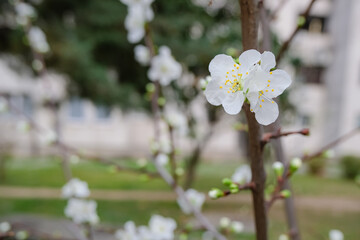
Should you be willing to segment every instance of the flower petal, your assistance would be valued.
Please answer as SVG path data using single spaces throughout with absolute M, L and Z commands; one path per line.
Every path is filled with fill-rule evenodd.
M 273 53 L 268 51 L 266 51 L 261 54 L 261 66 L 264 71 L 269 72 L 270 70 L 271 69 L 275 67 L 276 63 L 275 57 Z
M 240 55 L 239 60 L 240 66 L 243 68 L 248 69 L 255 64 L 261 60 L 261 55 L 257 50 L 251 49 L 246 51 L 245 51 Z
M 255 109 L 255 117 L 258 122 L 263 125 L 268 125 L 274 122 L 277 118 L 279 114 L 279 111 L 277 103 L 271 99 L 260 98 L 262 99 L 262 100 L 258 102 L 258 103 Z
M 270 76 L 268 76 L 267 84 L 264 90 L 264 95 L 268 98 L 274 98 L 282 94 L 285 89 L 290 86 L 291 82 L 291 77 L 285 71 L 281 70 L 274 70 Z
M 221 89 L 220 88 L 220 83 L 222 82 L 212 79 L 208 84 L 204 92 L 205 95 L 208 102 L 213 105 L 217 106 L 222 104 L 222 102 L 226 97 L 226 92 Z
M 235 93 L 228 93 L 222 104 L 226 113 L 233 115 L 237 114 L 240 112 L 245 99 L 243 92 L 239 91 Z
M 218 54 L 220 55 L 216 55 L 211 61 L 209 65 L 209 71 L 213 79 L 219 79 L 224 80 L 226 77 L 226 73 L 231 71 L 235 62 L 232 57 L 229 56 L 224 54 Z

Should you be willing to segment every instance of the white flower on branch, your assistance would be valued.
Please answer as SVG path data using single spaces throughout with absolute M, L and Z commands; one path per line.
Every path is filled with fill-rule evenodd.
M 115 232 L 115 235 L 116 239 L 121 240 L 140 240 L 140 239 L 137 233 L 136 227 L 133 221 L 129 221 L 124 224 L 124 229 L 120 229 Z
M 249 183 L 251 181 L 252 177 L 252 175 L 250 167 L 248 165 L 244 165 L 240 167 L 238 167 L 235 171 L 235 172 L 232 177 L 232 181 L 237 183 L 242 184 Z
M 170 126 L 176 130 L 179 134 L 183 136 L 187 134 L 188 130 L 188 122 L 186 117 L 183 112 L 176 108 L 176 106 L 166 105 L 170 107 L 166 107 L 165 109 L 164 114 L 165 119 Z
M 167 163 L 168 165 L 169 159 L 168 155 L 161 153 L 157 155 L 155 159 L 155 160 L 157 163 L 158 164 L 162 166 L 166 165 Z
M 243 232 L 244 228 L 244 224 L 242 222 L 238 221 L 232 221 L 230 227 L 232 232 L 233 230 L 233 232 L 238 234 L 242 232 Z
M 149 65 L 150 61 L 150 52 L 149 48 L 143 45 L 138 45 L 134 48 L 135 58 L 141 65 L 145 66 Z
M 151 81 L 159 81 L 160 84 L 164 86 L 168 85 L 170 82 L 181 77 L 182 72 L 182 68 L 180 64 L 175 60 L 171 54 L 171 50 L 167 47 L 163 46 L 159 48 L 159 54 L 152 59 L 151 62 L 151 66 L 148 72 L 148 76 Z
M 276 64 L 274 55 L 270 52 L 265 52 L 262 54 L 255 50 L 247 50 L 239 56 L 238 63 L 234 61 L 232 57 L 222 54 L 215 56 L 209 65 L 209 69 L 212 79 L 209 83 L 204 93 L 209 103 L 217 106 L 222 105 L 227 113 L 234 115 L 239 113 L 246 98 L 249 99 L 251 111 L 255 113 L 255 117 L 258 122 L 263 125 L 269 125 L 277 119 L 279 112 L 277 104 L 273 99 L 281 94 L 291 83 L 291 78 L 285 71 L 281 70 L 270 71 Z
M 7 222 L 1 222 L 0 225 L 0 233 L 5 233 L 9 231 L 10 231 L 11 227 L 11 225 Z
M 176 229 L 177 225 L 175 221 L 171 218 L 166 218 L 159 215 L 153 215 L 150 220 L 149 223 L 149 228 L 154 237 L 154 239 L 161 240 L 167 240 L 174 239 L 174 230 Z
M 329 239 L 332 240 L 344 240 L 344 236 L 342 232 L 340 230 L 332 229 L 334 230 L 330 230 L 329 235 Z
M 76 224 L 85 223 L 94 224 L 98 223 L 99 219 L 99 218 L 96 212 L 97 205 L 95 201 L 91 200 L 87 200 L 77 199 L 74 198 L 69 200 L 67 205 L 65 209 L 65 215 L 73 220 Z
M 150 6 L 153 0 L 121 0 L 121 2 L 128 6 L 128 14 L 125 20 L 125 27 L 128 31 L 128 38 L 129 42 L 134 43 L 139 42 L 145 35 L 145 26 L 146 22 L 150 21 L 154 18 L 154 14 Z
M 30 19 L 36 17 L 36 12 L 34 8 L 30 5 L 26 3 L 20 2 L 18 4 L 17 2 L 15 6 L 16 18 L 16 22 L 20 25 L 24 26 L 28 24 Z
M 79 198 L 85 198 L 89 196 L 90 194 L 90 190 L 89 190 L 87 182 L 79 180 L 80 179 L 74 178 L 64 185 L 62 189 L 62 197 L 66 198 L 70 198 L 74 197 Z
M 186 197 L 187 201 L 181 197 L 178 198 L 177 201 L 181 209 L 185 214 L 189 214 L 192 213 L 192 208 L 194 208 L 200 211 L 205 200 L 205 194 L 199 192 L 193 189 L 188 189 L 185 193 L 185 199 Z M 191 206 L 188 205 L 190 204 Z
M 28 37 L 30 46 L 32 47 L 34 51 L 41 53 L 47 53 L 50 49 L 50 48 L 47 42 L 46 37 L 44 33 L 40 28 L 35 26 L 36 27 L 31 27 L 28 33 Z

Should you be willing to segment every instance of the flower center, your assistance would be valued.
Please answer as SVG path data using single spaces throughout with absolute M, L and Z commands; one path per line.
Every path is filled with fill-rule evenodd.
M 239 91 L 243 91 L 244 84 L 244 80 L 243 76 L 244 75 L 239 72 L 239 66 L 238 64 L 234 64 L 233 68 L 229 71 L 226 72 L 224 86 L 220 86 L 220 88 L 228 92 L 226 93 L 234 93 Z M 245 73 L 248 74 L 248 73 L 249 72 Z

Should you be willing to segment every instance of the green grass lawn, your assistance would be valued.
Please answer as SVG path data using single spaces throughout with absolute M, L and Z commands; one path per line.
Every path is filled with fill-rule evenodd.
M 168 186 L 160 179 L 148 179 L 142 175 L 136 173 L 124 172 L 113 172 L 111 167 L 95 162 L 82 162 L 72 166 L 73 175 L 83 180 L 87 181 L 91 189 L 147 190 L 169 190 Z M 63 186 L 65 182 L 61 168 L 61 163 L 57 158 L 51 159 L 33 159 L 19 160 L 13 159 L 8 161 L 6 165 L 6 178 L 0 185 L 15 186 L 42 187 L 59 187 Z M 347 180 L 324 178 L 305 175 L 295 175 L 292 179 L 293 189 L 296 195 L 338 196 L 360 197 L 360 189 L 355 183 Z M 193 188 L 203 191 L 207 191 L 213 187 L 222 187 L 221 180 L 225 177 L 231 176 L 234 170 L 239 165 L 234 163 L 202 163 L 198 170 L 198 174 Z M 129 160 L 123 160 L 123 164 L 130 166 L 135 165 Z
M 160 203 L 141 201 L 98 201 L 98 211 L 102 223 L 120 226 L 128 220 L 133 220 L 138 225 L 147 224 L 152 214 L 158 214 L 176 219 L 179 226 L 188 221 L 189 217 L 183 215 L 177 206 L 175 202 L 162 202 Z M 357 240 L 360 235 L 360 230 L 359 226 L 360 220 L 360 213 L 335 213 L 320 211 L 313 211 L 307 210 L 305 211 L 298 211 L 298 216 L 303 239 L 310 240 L 327 240 L 328 230 L 335 229 L 339 229 L 344 232 L 346 240 Z M 28 199 L 24 200 L 4 199 L 0 199 L 0 216 L 6 219 L 6 215 L 19 214 L 34 214 L 43 216 L 60 217 L 64 217 L 63 210 L 66 204 L 66 200 L 48 200 Z M 240 210 L 238 205 L 215 203 L 207 203 L 204 208 L 204 213 L 210 215 L 215 213 L 217 217 L 220 217 L 219 213 L 221 212 L 222 216 L 228 216 L 234 220 L 241 220 L 246 224 L 252 223 L 251 205 L 242 205 Z M 271 210 L 269 226 L 270 234 L 270 239 L 277 239 L 280 234 L 286 232 L 287 227 L 285 223 L 283 210 L 278 206 Z M 246 240 L 255 239 L 252 233 L 248 232 L 235 239 L 244 239 Z

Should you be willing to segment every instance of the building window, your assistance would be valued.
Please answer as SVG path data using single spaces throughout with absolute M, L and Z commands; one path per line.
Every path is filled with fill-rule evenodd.
M 111 110 L 111 108 L 107 106 L 103 105 L 96 105 L 96 115 L 97 119 L 101 120 L 105 120 L 110 118 Z
M 304 26 L 303 24 L 302 29 L 306 30 L 313 33 L 322 33 L 326 32 L 325 25 L 328 19 L 322 16 L 308 16 L 306 20 Z
M 69 105 L 69 115 L 71 118 L 78 119 L 83 119 L 84 117 L 84 107 L 83 100 L 79 98 L 75 97 L 76 98 L 71 98 Z
M 301 66 L 300 69 L 300 74 L 302 78 L 304 83 L 322 84 L 323 73 L 325 68 L 321 66 Z

